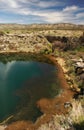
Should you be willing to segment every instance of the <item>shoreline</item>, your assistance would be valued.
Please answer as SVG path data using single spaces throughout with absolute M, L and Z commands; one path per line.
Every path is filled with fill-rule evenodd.
M 61 81 L 61 84 L 63 91 L 61 94 L 52 99 L 48 99 L 44 98 L 38 101 L 37 104 L 38 108 L 44 113 L 41 117 L 39 117 L 33 126 L 35 129 L 36 130 L 40 127 L 40 125 L 50 121 L 51 120 L 52 120 L 53 115 L 60 115 L 64 114 L 64 115 L 68 113 L 68 109 L 64 108 L 64 103 L 66 102 L 70 102 L 72 99 L 75 93 L 76 92 L 73 92 L 70 88 L 70 87 L 67 82 L 65 76 L 64 71 L 61 65 L 61 63 L 58 63 L 57 59 L 55 59 L 57 58 L 50 55 L 46 56 L 55 64 L 53 65 L 56 65 L 58 69 L 58 76 Z M 30 130 L 32 130 L 31 128 Z
M 0 125 L 5 125 L 6 122 L 14 116 L 12 115 L 10 116 L 1 122 L 0 121 Z
M 56 100 L 60 100 L 60 98 L 61 96 L 64 97 L 65 96 L 66 97 L 66 95 L 68 96 L 67 98 L 69 98 L 69 99 L 66 99 L 64 98 L 64 101 L 63 102 L 66 102 L 67 100 L 71 99 L 74 94 L 74 92 L 70 90 L 70 86 L 68 84 L 66 80 L 65 75 L 62 67 L 62 69 L 60 63 L 57 62 L 56 58 L 52 57 L 52 56 L 49 56 L 49 60 L 53 61 L 54 65 L 56 65 L 58 69 L 58 77 L 60 79 L 61 82 L 60 83 L 63 90 L 63 91 L 60 95 L 53 99 L 49 99 L 50 100 L 50 102 L 54 108 L 55 107 L 53 106 L 55 102 L 56 103 L 57 101 Z M 38 105 L 40 105 L 39 107 L 42 107 L 41 102 L 42 102 L 42 99 L 40 101 L 38 101 Z M 42 112 L 47 112 L 47 108 L 43 108 L 43 109 L 41 108 L 42 109 Z M 67 95 L 67 92 L 70 93 Z M 59 114 L 58 110 L 57 113 Z M 52 104 L 51 102 L 53 102 Z M 45 111 L 44 109 L 46 109 Z M 49 107 L 48 107 L 49 110 Z M 61 110 L 60 113 L 61 113 Z M 69 94 L 71 94 L 69 95 Z M 47 106 L 47 104 L 46 105 Z M 43 99 L 44 100 L 44 99 Z M 47 99 L 48 100 L 48 99 Z M 55 101 L 54 101 L 55 100 Z M 63 103 L 62 103 L 63 104 Z M 63 113 L 63 112 L 62 113 Z
M 37 102 L 37 106 L 43 113 L 43 115 L 37 119 L 35 123 L 33 124 L 29 123 L 29 126 L 30 130 L 36 129 L 34 130 L 39 129 L 37 128 L 41 126 L 40 125 L 50 121 L 53 115 L 58 114 L 65 114 L 69 111 L 64 108 L 64 103 L 67 102 L 71 101 L 72 98 L 75 93 L 76 92 L 71 91 L 70 88 L 70 87 L 67 82 L 65 76 L 63 66 L 62 67 L 60 62 L 58 62 L 57 58 L 50 55 L 46 55 L 45 57 L 46 57 L 54 63 L 54 65 L 56 65 L 58 69 L 58 78 L 60 79 L 61 83 L 61 84 L 63 91 L 61 94 L 56 97 L 52 99 L 44 99 L 44 98 L 40 100 Z M 13 123 L 9 125 L 9 126 L 13 124 Z M 0 129 L 0 130 L 4 130 L 2 129 Z M 59 56 L 58 58 L 60 58 Z

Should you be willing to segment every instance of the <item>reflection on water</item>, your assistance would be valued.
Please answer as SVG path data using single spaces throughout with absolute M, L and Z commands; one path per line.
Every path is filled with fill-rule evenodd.
M 36 101 L 44 97 L 50 98 L 58 94 L 59 86 L 59 81 L 56 77 L 56 74 L 57 70 L 55 66 L 45 63 L 36 62 L 30 61 L 11 61 L 13 62 L 9 62 L 6 64 L 2 64 L 4 63 L 0 62 L 0 120 L 1 120 L 12 114 L 12 113 L 15 114 L 14 120 L 25 119 L 35 120 L 35 118 L 41 114 L 38 110 L 36 106 Z

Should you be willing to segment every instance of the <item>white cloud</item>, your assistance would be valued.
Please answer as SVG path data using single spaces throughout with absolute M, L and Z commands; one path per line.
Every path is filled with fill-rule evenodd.
M 78 6 L 72 5 L 74 6 L 68 6 L 62 10 L 68 12 L 66 11 L 70 12 L 73 11 L 77 11 L 78 10 Z
M 23 8 L 25 9 L 20 9 L 16 11 L 16 13 L 24 15 L 30 15 L 32 12 L 30 10 Z
M 58 0 L 57 1 L 55 0 L 48 1 L 46 0 L 45 1 L 41 0 L 0 0 L 0 7 L 5 8 L 9 8 L 7 7 L 12 8 L 17 8 L 21 6 L 22 7 L 27 6 L 27 7 L 31 6 L 40 7 L 41 8 L 42 7 L 43 8 L 57 6 L 63 6 L 64 4 L 65 3 L 61 1 L 60 3 Z
M 39 1 L 38 4 L 38 6 L 43 7 L 43 8 L 50 7 L 63 6 L 65 4 L 63 2 L 53 1 Z
M 84 23 L 84 18 L 83 20 L 84 13 L 83 12 L 79 13 L 78 11 L 83 11 L 84 9 L 84 8 L 80 8 L 76 6 L 71 6 L 67 8 L 68 7 L 66 7 L 58 12 L 59 11 L 52 11 L 52 13 L 49 9 L 48 12 L 46 10 L 44 11 L 37 12 L 33 13 L 39 16 L 43 17 L 44 21 L 51 23 L 68 22 L 71 23 L 69 22 L 73 23 L 77 23 L 77 24 L 81 22 L 82 23 Z
M 2 9 L 7 8 L 9 9 L 10 8 L 18 8 L 19 6 L 16 0 L 0 0 L 0 8 L 4 8 Z
M 63 8 L 64 3 L 57 0 L 58 1 L 54 0 L 49 1 L 45 0 L 46 1 L 38 0 L 0 0 L 0 5 L 1 11 L 5 13 L 6 12 L 13 14 L 17 14 L 23 17 L 24 15 L 24 24 L 25 22 L 25 18 L 28 19 L 30 14 L 32 17 L 32 21 L 31 21 L 32 23 L 33 19 L 35 19 L 36 16 L 37 22 L 39 21 L 53 23 L 66 22 L 81 23 L 79 22 L 84 23 L 84 18 L 83 20 L 84 14 L 84 8 L 81 8 L 75 5 L 69 6 L 67 6 Z M 19 21 L 19 18 L 17 22 L 21 22 L 21 20 L 23 24 L 23 20 L 20 19 Z M 58 12 L 58 10 L 57 6 L 60 6 L 61 8 Z M 54 6 L 56 7 L 52 9 L 48 7 L 54 7 Z M 4 21 L 2 18 L 0 22 L 3 21 Z M 7 19 L 6 21 L 8 21 Z
M 50 12 L 50 10 L 47 14 L 47 12 L 36 12 L 33 14 L 43 17 L 43 19 L 47 22 L 53 23 L 56 22 L 61 22 L 63 20 L 63 16 L 61 12 Z
M 75 16 L 78 18 L 83 18 L 84 20 L 84 12 L 80 12 L 82 13 L 79 13 Z

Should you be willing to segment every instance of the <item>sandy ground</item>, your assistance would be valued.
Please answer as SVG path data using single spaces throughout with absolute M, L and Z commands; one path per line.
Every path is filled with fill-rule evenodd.
M 6 127 L 2 125 L 1 127 L 0 125 L 0 130 L 5 130 Z

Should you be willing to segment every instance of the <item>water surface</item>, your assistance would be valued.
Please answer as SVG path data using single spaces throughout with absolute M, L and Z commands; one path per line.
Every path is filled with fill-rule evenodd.
M 14 121 L 23 119 L 28 120 L 37 120 L 35 119 L 43 113 L 39 112 L 41 111 L 37 109 L 36 104 L 37 101 L 42 98 L 51 98 L 55 96 L 59 93 L 60 87 L 59 79 L 57 77 L 57 68 L 53 65 L 45 63 L 32 61 L 10 61 L 12 62 L 8 62 L 5 64 L 1 62 L 0 63 L 0 120 L 2 120 L 13 114 L 14 114 L 14 118 L 13 119 Z

